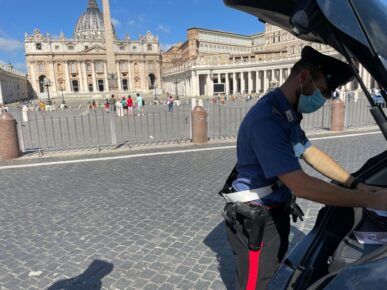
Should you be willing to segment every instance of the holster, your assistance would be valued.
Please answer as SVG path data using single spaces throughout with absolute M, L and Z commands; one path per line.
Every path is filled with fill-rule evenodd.
M 250 250 L 254 251 L 258 251 L 261 249 L 265 225 L 269 216 L 269 211 L 266 207 L 262 206 L 251 206 L 244 203 L 227 204 L 226 206 L 224 216 L 227 222 L 232 224 L 236 222 L 236 219 L 242 223 L 244 233 L 248 239 L 248 246 Z

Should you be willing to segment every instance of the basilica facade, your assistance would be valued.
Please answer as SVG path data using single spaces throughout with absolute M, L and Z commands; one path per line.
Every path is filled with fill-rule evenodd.
M 67 97 L 77 96 L 93 98 L 98 97 L 105 97 L 113 91 L 108 85 L 111 84 L 110 75 L 114 75 L 118 86 L 113 88 L 114 92 L 125 95 L 131 92 L 149 92 L 161 88 L 161 56 L 158 38 L 149 32 L 135 40 L 127 36 L 123 39 L 118 38 L 113 27 L 108 31 L 112 31 L 111 35 L 106 33 L 104 19 L 110 19 L 110 10 L 102 12 L 99 8 L 96 0 L 81 0 L 87 4 L 87 9 L 79 18 L 75 26 L 73 37 L 67 38 L 62 32 L 56 39 L 36 29 L 31 35 L 25 33 L 25 50 L 28 74 L 31 85 L 39 97 L 43 98 L 47 97 L 47 89 L 51 95 L 60 97 L 62 93 Z M 104 0 L 104 5 L 109 1 Z

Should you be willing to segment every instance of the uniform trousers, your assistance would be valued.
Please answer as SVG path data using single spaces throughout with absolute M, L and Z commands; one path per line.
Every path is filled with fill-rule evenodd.
M 265 226 L 261 248 L 259 251 L 251 251 L 248 246 L 248 238 L 243 229 L 243 218 L 239 218 L 230 222 L 226 222 L 227 235 L 235 256 L 236 268 L 235 278 L 236 284 L 236 289 L 243 289 L 252 290 L 257 289 L 261 290 L 266 289 L 269 282 L 279 264 L 282 260 L 288 249 L 290 228 L 290 216 L 285 212 L 284 207 L 270 209 L 270 215 Z

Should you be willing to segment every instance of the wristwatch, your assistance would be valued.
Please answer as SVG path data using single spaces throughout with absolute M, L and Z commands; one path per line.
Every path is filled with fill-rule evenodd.
M 359 184 L 363 182 L 361 179 L 357 178 L 356 177 L 349 187 L 349 189 L 353 189 L 352 190 L 356 189 Z

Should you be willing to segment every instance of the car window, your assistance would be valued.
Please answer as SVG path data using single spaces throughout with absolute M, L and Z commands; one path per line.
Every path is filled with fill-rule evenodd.
M 369 47 L 367 40 L 353 12 L 353 10 L 348 1 L 326 0 L 316 0 L 322 12 L 327 19 L 337 28 L 368 47 Z M 370 1 L 359 0 L 367 3 Z M 337 13 L 340 11 L 340 14 Z
M 364 28 L 371 43 L 376 52 L 385 64 L 387 59 L 387 38 L 386 34 L 387 24 L 387 0 L 351 0 Z

